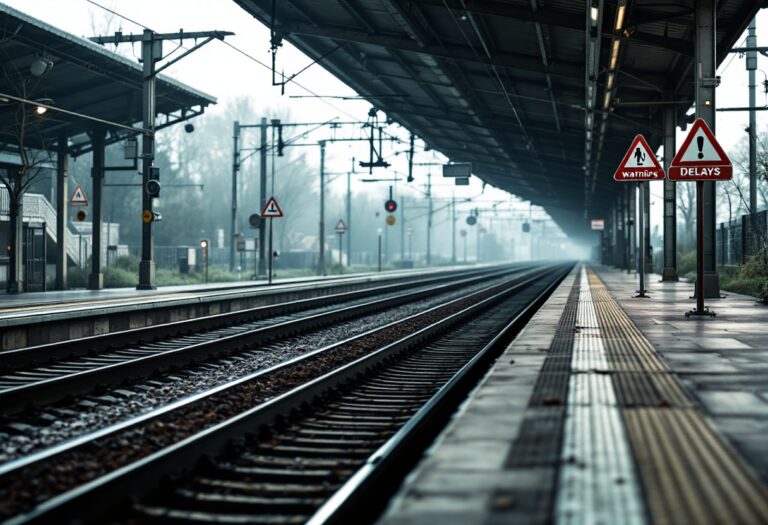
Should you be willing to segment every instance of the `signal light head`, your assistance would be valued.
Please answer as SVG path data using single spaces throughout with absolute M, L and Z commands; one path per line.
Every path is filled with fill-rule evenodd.
M 385 211 L 391 213 L 397 210 L 397 204 L 395 200 L 391 199 L 390 199 L 385 202 Z

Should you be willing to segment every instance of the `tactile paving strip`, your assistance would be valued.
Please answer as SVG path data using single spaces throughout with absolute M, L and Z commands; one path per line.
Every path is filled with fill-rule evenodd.
M 682 388 L 658 354 L 609 293 L 600 279 L 590 270 L 590 285 L 610 362 L 617 372 L 612 376 L 653 522 L 662 525 L 685 523 L 708 524 L 736 523 L 741 524 L 768 524 L 768 490 L 754 475 L 725 441 L 717 434 Z
M 505 468 L 509 469 L 553 464 L 559 461 L 565 404 L 568 390 L 578 303 L 579 289 L 578 271 L 567 302 L 560 319 L 557 329 L 528 405 L 528 410 L 518 435 L 505 462 Z
M 693 406 L 691 401 L 677 382 L 669 369 L 649 342 L 636 327 L 614 299 L 594 272 L 590 271 L 589 276 L 593 299 L 604 339 L 604 343 L 613 373 L 612 376 L 619 401 L 622 406 L 675 407 L 685 408 Z

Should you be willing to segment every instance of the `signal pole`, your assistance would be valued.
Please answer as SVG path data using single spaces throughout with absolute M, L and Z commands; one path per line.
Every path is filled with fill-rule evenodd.
M 235 246 L 237 207 L 237 177 L 240 162 L 239 143 L 240 130 L 239 121 L 235 121 L 233 127 L 233 156 L 232 179 L 231 213 L 230 246 L 230 272 L 234 272 L 235 262 Z
M 319 248 L 318 271 L 319 275 L 326 275 L 325 254 L 325 169 L 325 151 L 326 141 L 323 140 L 319 142 L 321 156 L 320 159 L 320 208 L 319 231 Z
M 451 209 L 452 221 L 452 264 L 455 265 L 457 261 L 456 260 L 456 210 L 455 191 L 452 191 Z
M 433 206 L 431 188 L 431 172 L 428 172 L 427 194 L 426 194 L 428 201 L 428 213 L 427 236 L 427 249 L 426 258 L 427 266 L 431 266 L 431 238 L 432 222 Z
M 144 212 L 152 213 L 153 197 L 147 190 L 154 159 L 155 145 L 156 83 L 157 74 L 214 39 L 223 40 L 225 36 L 235 35 L 231 32 L 217 31 L 195 32 L 157 33 L 145 28 L 142 34 L 126 34 L 116 33 L 112 36 L 99 36 L 89 39 L 100 44 L 141 43 L 141 60 L 143 64 L 143 98 L 142 109 L 144 134 L 142 141 L 142 205 Z M 141 259 L 139 267 L 139 282 L 136 289 L 156 289 L 152 221 L 142 221 L 141 252 Z M 166 40 L 182 41 L 189 39 L 205 39 L 158 68 L 155 63 L 163 59 L 162 43 Z

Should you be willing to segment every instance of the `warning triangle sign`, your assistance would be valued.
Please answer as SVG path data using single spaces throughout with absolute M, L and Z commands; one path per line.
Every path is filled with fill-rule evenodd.
M 78 185 L 73 192 L 71 197 L 69 201 L 70 205 L 84 206 L 88 205 L 88 200 L 86 195 L 84 191 L 80 185 Z
M 633 141 L 630 147 L 621 162 L 614 175 L 614 179 L 618 181 L 629 181 L 634 182 L 656 180 L 662 180 L 665 175 L 664 171 L 643 135 L 638 134 Z
M 343 220 L 341 218 L 337 223 L 334 229 L 335 229 L 336 233 L 342 234 L 346 232 L 347 228 L 347 227 Z
M 260 215 L 264 218 L 279 218 L 284 216 L 283 212 L 276 200 L 272 195 L 265 205 Z
M 676 154 L 670 166 L 669 173 L 670 180 L 687 181 L 728 180 L 732 178 L 732 169 L 731 162 L 722 148 L 717 141 L 711 130 L 703 119 L 697 119 Z

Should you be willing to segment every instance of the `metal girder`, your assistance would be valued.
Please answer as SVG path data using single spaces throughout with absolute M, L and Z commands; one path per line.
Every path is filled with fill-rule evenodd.
M 448 6 L 453 9 L 466 10 L 472 13 L 510 18 L 521 21 L 547 25 L 555 27 L 575 30 L 580 32 L 584 32 L 584 25 L 579 13 L 559 11 L 552 9 L 534 9 L 491 0 L 432 0 L 420 0 L 416 2 L 436 6 Z M 693 52 L 693 45 L 692 41 L 668 37 L 659 36 L 643 32 L 635 31 L 632 36 L 635 40 L 690 56 Z M 662 13 L 641 11 L 638 15 L 643 23 L 658 21 L 658 17 L 663 17 Z M 611 31 L 602 31 L 602 38 L 612 38 Z M 628 27 L 634 26 L 634 13 L 632 23 Z M 679 13 L 673 16 L 678 17 Z
M 537 23 L 583 31 L 583 22 L 579 13 L 558 11 L 551 9 L 534 10 L 530 8 L 499 1 L 483 0 L 416 0 L 415 3 L 442 7 L 447 6 L 452 9 L 461 10 L 466 10 L 471 13 L 481 15 L 489 15 L 513 18 L 520 21 Z
M 460 61 L 485 64 L 470 47 L 451 44 L 450 48 L 432 44 L 421 46 L 414 40 L 398 36 L 378 34 L 374 35 L 351 29 L 322 26 L 315 26 L 303 23 L 290 23 L 279 27 L 280 32 L 287 35 L 291 34 L 331 39 L 396 49 Z M 578 64 L 557 63 L 547 67 L 542 64 L 540 59 L 529 55 L 506 53 L 496 53 L 493 58 L 491 64 L 500 67 L 505 67 L 537 73 L 576 79 L 583 77 L 583 67 Z

